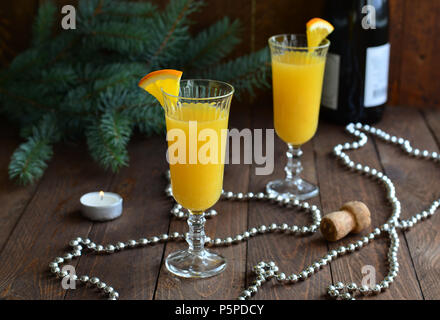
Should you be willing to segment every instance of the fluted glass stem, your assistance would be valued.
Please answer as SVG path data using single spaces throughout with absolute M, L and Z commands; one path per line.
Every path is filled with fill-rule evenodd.
M 204 229 L 205 222 L 206 220 L 203 212 L 189 211 L 189 216 L 187 222 L 189 227 L 189 231 L 186 235 L 186 240 L 189 246 L 187 249 L 178 251 L 172 253 L 166 258 L 165 263 L 168 270 L 172 273 L 179 276 L 189 278 L 204 278 L 214 276 L 222 272 L 226 267 L 226 262 L 225 258 L 204 248 L 206 237 Z
M 189 228 L 189 232 L 187 233 L 186 240 L 189 245 L 189 252 L 197 254 L 203 252 L 206 235 L 205 234 L 204 228 L 206 220 L 204 216 L 204 212 L 195 212 L 189 211 L 189 217 L 187 221 Z
M 303 170 L 303 168 L 300 159 L 303 153 L 300 147 L 296 147 L 290 144 L 288 144 L 288 150 L 286 153 L 287 159 L 287 163 L 284 169 L 284 170 L 286 174 L 286 180 L 294 182 L 300 180 L 300 175 Z
M 271 195 L 278 197 L 278 196 L 298 199 L 299 200 L 305 200 L 318 195 L 319 191 L 318 187 L 313 184 L 302 179 L 301 174 L 303 170 L 302 164 L 300 159 L 303 153 L 300 147 L 288 144 L 288 150 L 286 153 L 287 159 L 287 163 L 284 169 L 286 175 L 284 179 L 277 180 L 269 182 L 266 186 L 266 191 Z

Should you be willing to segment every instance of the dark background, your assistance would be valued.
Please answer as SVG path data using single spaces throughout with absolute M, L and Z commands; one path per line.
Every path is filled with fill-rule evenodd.
M 390 72 L 390 93 L 389 104 L 396 105 L 406 105 L 420 107 L 440 107 L 440 0 L 390 0 L 391 14 L 391 24 L 390 37 L 392 46 Z M 192 18 L 197 22 L 193 27 L 195 31 L 202 29 L 225 15 L 240 19 L 243 27 L 242 42 L 235 53 L 236 55 L 246 53 L 265 46 L 270 35 L 281 33 L 304 33 L 305 24 L 311 17 L 321 17 L 325 0 L 206 0 L 206 7 Z M 0 16 L 9 34 L 6 45 L 11 52 L 6 52 L 6 60 L 10 60 L 13 55 L 25 49 L 29 43 L 31 25 L 38 6 L 43 0 L 2 0 L 0 4 Z M 53 0 L 58 4 L 60 12 L 62 6 L 68 4 L 76 5 L 77 1 L 73 0 Z M 151 0 L 163 8 L 169 0 Z

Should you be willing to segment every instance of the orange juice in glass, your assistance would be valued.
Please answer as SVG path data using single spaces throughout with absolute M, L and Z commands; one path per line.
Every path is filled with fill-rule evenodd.
M 325 58 L 318 56 L 311 56 L 306 52 L 287 52 L 283 54 L 274 56 L 272 60 L 273 80 L 274 118 L 275 129 L 278 135 L 282 140 L 295 146 L 300 146 L 310 140 L 314 135 L 317 128 L 322 86 L 322 82 L 325 64 Z
M 166 124 L 168 133 L 173 129 L 180 129 L 185 135 L 185 145 L 186 149 L 184 163 L 170 163 L 170 170 L 172 189 L 173 195 L 176 201 L 184 207 L 196 213 L 211 207 L 217 202 L 221 195 L 223 183 L 224 159 L 224 146 L 226 142 L 226 132 L 228 125 L 228 110 L 222 109 L 207 103 L 192 103 L 194 104 L 183 103 L 180 109 L 166 114 Z M 194 137 L 198 137 L 202 140 L 211 139 L 212 150 L 206 150 L 207 145 L 201 142 L 194 144 Z M 172 148 L 173 142 L 169 140 L 169 147 Z M 187 181 L 192 181 L 190 189 Z M 215 133 L 209 138 L 210 133 Z
M 300 160 L 302 153 L 300 147 L 314 136 L 317 129 L 325 64 L 327 52 L 330 42 L 326 40 L 318 47 L 308 47 L 306 35 L 279 35 L 269 38 L 269 45 L 271 50 L 274 112 L 274 124 L 277 134 L 288 146 L 287 156 L 288 162 L 285 168 L 286 179 L 273 181 L 267 184 L 266 189 L 269 194 L 303 200 L 316 196 L 319 192 L 318 187 L 306 181 L 301 178 L 302 166 Z
M 167 131 L 167 139 L 169 143 L 168 158 L 170 169 L 171 184 L 173 196 L 177 202 L 189 211 L 188 225 L 189 229 L 186 239 L 189 245 L 188 249 L 171 253 L 166 259 L 166 267 L 172 273 L 181 277 L 194 278 L 203 278 L 220 274 L 226 267 L 226 261 L 223 257 L 204 248 L 205 238 L 204 226 L 205 222 L 204 211 L 214 205 L 221 196 L 223 182 L 224 160 L 230 104 L 234 90 L 232 86 L 224 82 L 209 80 L 182 80 L 180 84 L 179 96 L 173 95 L 163 92 Z

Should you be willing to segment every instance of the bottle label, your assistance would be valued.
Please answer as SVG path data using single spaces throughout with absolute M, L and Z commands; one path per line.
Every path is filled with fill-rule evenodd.
M 367 48 L 366 55 L 365 85 L 364 92 L 364 107 L 373 107 L 381 105 L 387 101 L 388 87 L 389 62 L 390 52 L 390 45 L 388 42 L 387 44 L 375 47 Z
M 328 53 L 326 61 L 323 86 L 322 97 L 321 101 L 322 105 L 333 110 L 337 110 L 338 100 L 339 84 L 340 62 L 340 55 L 331 53 Z

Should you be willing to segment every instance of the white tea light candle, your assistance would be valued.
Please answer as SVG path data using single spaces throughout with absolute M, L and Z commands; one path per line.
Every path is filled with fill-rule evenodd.
M 86 217 L 92 220 L 97 221 L 105 221 L 112 220 L 118 217 L 122 214 L 122 197 L 115 193 L 105 192 L 101 191 L 99 192 L 93 192 L 85 194 L 80 198 L 80 201 L 82 209 L 82 214 Z

